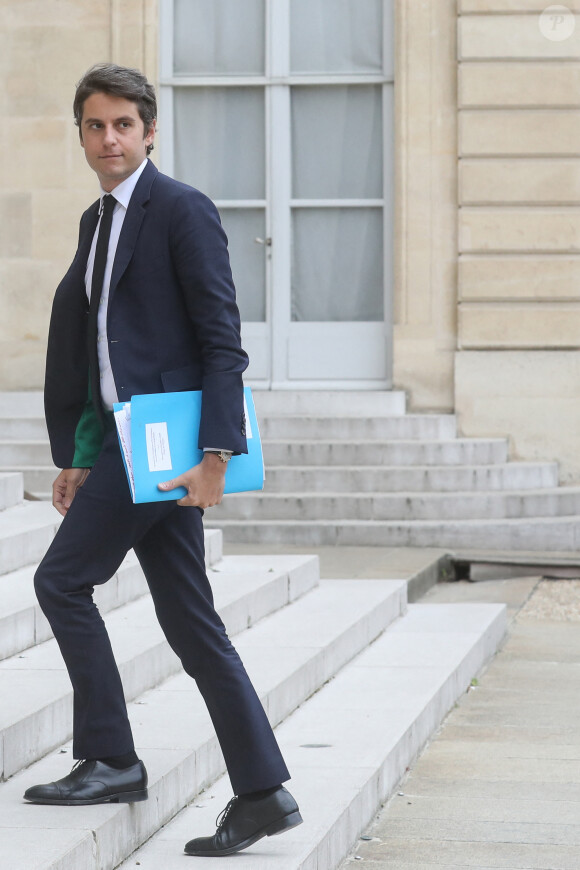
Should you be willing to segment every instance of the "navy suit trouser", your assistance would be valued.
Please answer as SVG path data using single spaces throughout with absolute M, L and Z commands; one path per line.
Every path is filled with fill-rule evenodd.
M 178 507 L 175 501 L 133 505 L 115 433 L 108 432 L 98 460 L 77 494 L 34 578 L 37 597 L 59 644 L 74 690 L 74 723 L 73 754 L 75 758 L 103 758 L 128 753 L 134 746 L 121 680 L 103 620 L 92 598 L 95 585 L 104 583 L 115 574 L 128 550 L 133 547 L 147 579 L 159 623 L 187 673 L 195 679 L 208 708 L 224 757 L 235 795 L 268 788 L 290 778 L 263 707 L 213 605 L 213 597 L 205 568 L 202 511 L 194 507 Z

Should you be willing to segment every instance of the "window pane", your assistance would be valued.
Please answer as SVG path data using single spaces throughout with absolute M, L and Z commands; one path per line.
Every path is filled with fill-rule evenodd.
M 381 73 L 382 67 L 382 0 L 291 0 L 291 72 Z
M 228 244 L 233 276 L 242 320 L 246 322 L 265 322 L 266 316 L 265 247 L 253 241 L 256 237 L 265 238 L 265 215 L 263 209 L 220 209 L 222 223 L 228 238 Z
M 178 75 L 263 74 L 265 51 L 265 0 L 175 0 L 174 13 L 174 72 Z
M 296 208 L 293 215 L 292 317 L 292 321 L 383 321 L 383 241 L 382 208 L 348 208 L 340 209 Z
M 265 194 L 264 88 L 215 88 L 176 88 L 174 106 L 175 148 L 175 172 L 178 179 L 200 189 L 214 199 L 263 199 Z
M 382 167 L 382 111 L 380 86 L 354 85 L 347 86 L 298 87 L 292 88 L 292 126 L 293 192 L 294 198 L 383 198 Z

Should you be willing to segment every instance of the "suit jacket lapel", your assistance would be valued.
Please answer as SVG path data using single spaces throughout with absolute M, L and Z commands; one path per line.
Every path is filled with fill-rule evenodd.
M 93 237 L 98 223 L 99 215 L 99 199 L 87 210 L 87 226 L 83 233 L 82 237 L 79 241 L 78 256 L 82 262 L 86 265 L 88 258 Z
M 85 272 L 92 242 L 99 218 L 99 200 L 97 200 L 85 213 L 81 226 L 78 248 L 73 261 L 72 268 L 74 268 L 75 274 L 82 286 L 83 291 L 85 291 Z
M 132 257 L 145 213 L 145 206 L 150 198 L 151 187 L 158 171 L 150 160 L 141 175 L 130 200 L 118 243 L 112 271 L 109 292 L 109 304 L 114 294 L 117 286 Z

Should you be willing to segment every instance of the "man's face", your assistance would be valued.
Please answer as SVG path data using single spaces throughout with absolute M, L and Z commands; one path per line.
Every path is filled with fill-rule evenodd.
M 155 131 L 155 121 L 146 136 L 143 122 L 139 115 L 136 103 L 126 99 L 102 93 L 94 93 L 85 100 L 80 128 L 80 137 L 87 161 L 92 169 L 96 172 L 103 189 L 109 192 L 135 171 L 146 156 L 146 147 L 153 142 Z

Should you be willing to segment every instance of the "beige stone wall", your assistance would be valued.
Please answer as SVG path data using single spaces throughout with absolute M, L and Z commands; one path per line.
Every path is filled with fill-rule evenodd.
M 510 436 L 510 457 L 521 460 L 554 460 L 560 462 L 560 481 L 566 484 L 580 481 L 580 351 L 502 350 L 476 350 L 458 353 L 456 359 L 457 406 L 460 410 L 461 428 L 465 435 Z
M 458 11 L 458 346 L 455 369 L 455 405 L 463 434 L 510 435 L 513 457 L 559 459 L 562 482 L 580 481 L 580 372 L 580 13 L 573 35 L 563 40 L 549 39 L 539 26 L 540 15 L 549 4 L 535 0 L 459 0 Z M 564 6 L 579 14 L 580 3 L 570 0 Z
M 108 60 L 141 67 L 154 81 L 157 74 L 157 19 L 156 0 L 104 0 L 0 0 L 0 110 L 2 121 L 0 128 L 0 285 L 0 389 L 38 388 L 42 385 L 46 334 L 53 291 L 75 252 L 79 216 L 96 195 L 95 180 L 84 159 L 71 114 L 75 83 L 93 62 Z

